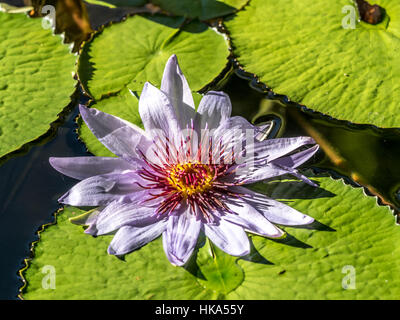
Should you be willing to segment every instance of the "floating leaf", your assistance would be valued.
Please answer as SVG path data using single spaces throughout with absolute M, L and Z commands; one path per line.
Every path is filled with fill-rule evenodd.
M 235 54 L 246 71 L 254 73 L 277 93 L 287 95 L 290 99 L 303 104 L 310 108 L 340 119 L 348 120 L 357 123 L 369 123 L 383 127 L 398 127 L 400 123 L 400 66 L 398 62 L 400 58 L 400 3 L 396 0 L 388 0 L 372 1 L 382 6 L 386 13 L 383 21 L 375 25 L 357 21 L 356 7 L 349 5 L 349 0 L 331 0 L 316 2 L 312 0 L 296 1 L 274 0 L 252 0 L 245 10 L 241 11 L 226 24 L 231 36 Z
M 75 83 L 73 76 L 76 57 L 70 53 L 68 47 L 62 44 L 61 37 L 53 36 L 51 30 L 42 28 L 42 19 L 31 19 L 23 14 L 9 14 L 0 12 L 0 36 L 1 40 L 0 47 L 0 157 L 18 149 L 23 145 L 46 133 L 50 128 L 50 124 L 57 119 L 58 115 L 70 102 L 70 96 L 73 92 Z
M 125 256 L 125 261 L 106 254 L 112 236 L 91 237 L 83 233 L 83 228 L 70 223 L 67 218 L 83 213 L 77 208 L 67 208 L 58 217 L 57 224 L 46 228 L 34 250 L 35 257 L 24 275 L 28 284 L 23 295 L 25 299 L 208 299 L 212 298 L 243 299 L 392 299 L 400 297 L 399 268 L 400 251 L 397 244 L 400 240 L 400 228 L 395 225 L 393 216 L 387 207 L 378 207 L 374 198 L 364 196 L 361 188 L 356 189 L 330 178 L 313 178 L 321 184 L 321 188 L 313 188 L 297 181 L 286 181 L 255 185 L 254 189 L 265 192 L 275 198 L 288 200 L 291 206 L 314 217 L 319 222 L 312 225 L 314 229 L 285 227 L 289 237 L 282 240 L 271 240 L 252 235 L 254 248 L 250 256 L 237 260 L 220 252 L 215 256 L 210 253 L 208 245 L 202 247 L 187 269 L 174 267 L 169 263 L 163 251 L 161 239 L 157 239 L 139 250 Z M 56 289 L 43 289 L 42 282 L 44 275 L 42 271 L 44 266 L 54 266 L 56 273 Z M 209 267 L 216 263 L 223 263 L 217 268 Z

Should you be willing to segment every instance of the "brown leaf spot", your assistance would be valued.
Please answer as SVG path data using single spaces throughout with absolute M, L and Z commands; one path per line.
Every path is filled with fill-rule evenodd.
M 361 20 L 370 24 L 375 25 L 381 22 L 383 18 L 384 14 L 384 9 L 378 5 L 377 4 L 373 5 L 369 4 L 367 1 L 363 0 L 356 0 Z

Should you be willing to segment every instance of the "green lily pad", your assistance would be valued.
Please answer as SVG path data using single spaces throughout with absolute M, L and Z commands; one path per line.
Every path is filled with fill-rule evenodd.
M 244 273 L 242 268 L 237 263 L 237 258 L 224 253 L 223 251 L 219 249 L 208 240 L 207 241 L 206 246 L 198 251 L 196 263 L 197 263 L 196 276 L 199 283 L 205 288 L 210 289 L 216 293 L 216 297 L 220 297 L 224 298 L 226 295 L 240 286 L 244 279 Z
M 400 228 L 395 224 L 393 215 L 388 208 L 378 206 L 374 198 L 364 196 L 362 188 L 353 188 L 338 180 L 322 177 L 313 179 L 321 184 L 321 188 L 313 188 L 297 181 L 283 181 L 255 185 L 254 189 L 264 192 L 275 198 L 284 199 L 293 207 L 314 217 L 318 222 L 313 229 L 286 227 L 287 238 L 275 241 L 251 235 L 254 249 L 249 257 L 238 259 L 226 256 L 220 252 L 210 255 L 210 247 L 206 244 L 197 255 L 197 266 L 193 264 L 187 269 L 172 266 L 165 256 L 160 238 L 152 242 L 141 249 L 125 256 L 125 261 L 108 255 L 106 251 L 112 236 L 94 238 L 83 233 L 83 228 L 70 223 L 67 219 L 84 212 L 75 208 L 67 208 L 58 216 L 56 224 L 46 228 L 34 250 L 35 257 L 24 274 L 28 284 L 22 296 L 26 299 L 244 299 L 400 299 L 399 267 L 400 251 L 398 245 L 400 238 Z M 55 272 L 55 289 L 43 289 L 43 283 L 49 265 Z M 218 267 L 209 267 L 221 263 Z
M 226 23 L 234 48 L 234 53 L 245 70 L 255 74 L 277 93 L 286 95 L 291 99 L 315 110 L 339 119 L 349 120 L 355 123 L 368 123 L 383 127 L 400 127 L 400 66 L 398 62 L 400 58 L 400 2 L 392 0 L 368 1 L 383 6 L 386 15 L 382 22 L 376 25 L 371 25 L 365 22 L 358 22 L 355 9 L 348 0 L 331 0 L 316 2 L 312 0 L 296 1 L 274 0 L 252 0 L 249 5 Z
M 185 16 L 191 18 L 198 18 L 201 20 L 207 20 L 227 15 L 239 10 L 249 1 L 247 0 L 151 0 L 150 2 L 161 7 L 163 9 L 169 12 L 179 16 Z
M 70 53 L 68 46 L 62 44 L 61 37 L 53 35 L 51 30 L 42 28 L 42 19 L 32 19 L 23 14 L 10 14 L 0 12 L 0 96 L 0 158 L 13 151 L 17 150 L 27 143 L 45 134 L 50 128 L 50 124 L 58 119 L 58 114 L 70 103 L 70 96 L 74 91 L 75 81 L 73 77 L 75 66 L 76 56 Z
M 229 54 L 228 44 L 224 36 L 202 23 L 194 21 L 188 24 L 184 24 L 184 18 L 175 18 L 159 16 L 145 17 L 136 15 L 121 23 L 113 24 L 94 36 L 92 40 L 84 45 L 78 64 L 78 73 L 85 90 L 92 95 L 95 101 L 93 107 L 103 111 L 123 118 L 140 126 L 141 122 L 138 113 L 138 99 L 130 94 L 128 88 L 139 96 L 145 82 L 149 81 L 160 88 L 163 71 L 168 58 L 173 54 L 177 55 L 181 69 L 185 75 L 192 90 L 198 91 L 214 80 L 224 69 L 228 62 L 227 58 Z M 97 155 L 111 155 L 97 140 L 84 125 L 79 128 L 80 136 L 91 152 Z

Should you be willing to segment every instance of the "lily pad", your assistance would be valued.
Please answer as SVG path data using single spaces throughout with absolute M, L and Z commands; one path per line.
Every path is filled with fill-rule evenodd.
M 73 224 L 67 219 L 84 212 L 75 208 L 67 208 L 58 216 L 56 224 L 46 228 L 34 250 L 34 258 L 24 275 L 28 283 L 22 296 L 26 299 L 243 299 L 398 299 L 400 295 L 399 267 L 400 251 L 397 244 L 400 240 L 400 229 L 394 222 L 394 217 L 388 208 L 378 206 L 374 198 L 364 196 L 361 188 L 353 188 L 340 181 L 325 177 L 313 178 L 320 183 L 321 188 L 313 188 L 297 181 L 281 181 L 255 185 L 254 189 L 264 192 L 275 198 L 284 199 L 293 207 L 318 219 L 311 229 L 286 227 L 287 238 L 275 241 L 252 235 L 254 249 L 249 256 L 232 262 L 233 257 L 211 254 L 207 245 L 202 248 L 188 269 L 173 267 L 168 261 L 163 251 L 161 239 L 156 240 L 139 250 L 125 256 L 125 261 L 106 254 L 112 236 L 93 238 L 83 233 L 82 227 Z M 55 289 L 44 289 L 42 283 L 49 265 L 55 273 Z M 208 267 L 220 261 L 223 265 L 215 268 Z M 213 257 L 219 261 L 212 262 Z
M 105 112 L 121 117 L 137 125 L 142 125 L 138 113 L 138 99 L 130 94 L 128 88 L 139 96 L 145 82 L 149 81 L 159 88 L 166 61 L 172 54 L 176 54 L 181 68 L 187 79 L 192 90 L 198 91 L 213 81 L 224 69 L 228 63 L 229 49 L 225 37 L 201 22 L 184 23 L 185 19 L 159 16 L 147 17 L 136 15 L 121 23 L 113 24 L 94 36 L 93 40 L 84 44 L 78 65 L 78 73 L 85 90 L 92 95 L 95 101 L 94 107 Z M 111 155 L 97 140 L 84 124 L 79 130 L 80 136 L 91 152 L 97 155 Z
M 312 0 L 296 1 L 274 0 L 252 0 L 249 5 L 226 23 L 238 61 L 246 71 L 254 73 L 276 93 L 286 95 L 291 99 L 315 110 L 339 119 L 348 120 L 355 123 L 367 123 L 382 127 L 400 127 L 400 66 L 398 62 L 400 58 L 400 3 L 395 0 L 368 1 L 379 5 L 386 11 L 383 21 L 375 25 L 357 21 L 356 8 L 347 0 L 331 0 L 316 2 Z
M 50 124 L 58 119 L 58 114 L 70 103 L 70 96 L 74 91 L 75 81 L 73 77 L 75 66 L 76 56 L 70 53 L 68 46 L 62 44 L 61 37 L 53 35 L 51 30 L 42 28 L 42 19 L 32 19 L 23 14 L 10 14 L 0 12 L 0 76 L 0 157 L 18 149 L 25 144 L 45 134 L 50 128 Z

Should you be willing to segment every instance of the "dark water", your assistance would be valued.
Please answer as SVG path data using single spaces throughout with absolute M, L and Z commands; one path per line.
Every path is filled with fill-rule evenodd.
M 274 136 L 287 136 L 310 135 L 314 137 L 323 149 L 312 163 L 312 167 L 321 171 L 325 170 L 335 177 L 343 177 L 354 186 L 368 187 L 369 193 L 381 197 L 380 203 L 385 202 L 395 209 L 400 209 L 400 199 L 398 195 L 400 176 L 400 129 L 381 129 L 364 125 L 357 125 L 335 120 L 317 113 L 312 113 L 280 96 L 275 95 L 269 91 L 253 77 L 240 71 L 231 73 L 227 80 L 215 85 L 217 89 L 222 89 L 230 95 L 232 101 L 234 114 L 241 115 L 256 123 L 274 120 Z M 63 118 L 55 125 L 56 129 L 39 143 L 32 144 L 25 154 L 17 154 L 7 160 L 0 163 L 0 248 L 2 256 L 0 262 L 0 299 L 16 299 L 23 282 L 17 273 L 24 265 L 24 259 L 30 256 L 31 243 L 38 238 L 36 233 L 42 225 L 52 222 L 54 212 L 60 207 L 56 200 L 71 187 L 76 181 L 60 174 L 51 168 L 48 162 L 49 156 L 77 156 L 88 155 L 83 144 L 77 140 L 74 118 L 77 114 L 77 98 Z M 113 11 L 96 6 L 88 6 L 88 14 L 93 28 L 112 20 L 118 20 L 126 13 L 120 9 Z M 80 103 L 87 99 L 80 94 Z
M 32 242 L 37 240 L 36 233 L 42 224 L 46 224 L 53 221 L 53 213 L 60 207 L 57 201 L 58 197 L 72 186 L 76 181 L 60 174 L 50 167 L 47 159 L 51 156 L 77 156 L 88 155 L 84 145 L 76 139 L 76 135 L 74 131 L 74 118 L 78 112 L 76 108 L 67 117 L 64 123 L 58 128 L 53 136 L 48 138 L 44 144 L 31 147 L 28 153 L 8 160 L 0 166 L 0 251 L 2 256 L 0 262 L 0 299 L 16 299 L 19 288 L 24 284 L 17 273 L 24 265 L 23 260 L 30 256 L 30 247 Z

